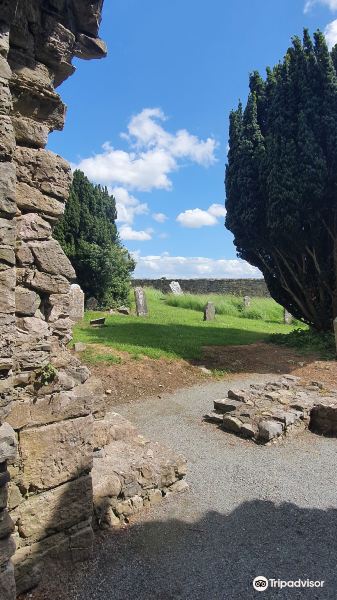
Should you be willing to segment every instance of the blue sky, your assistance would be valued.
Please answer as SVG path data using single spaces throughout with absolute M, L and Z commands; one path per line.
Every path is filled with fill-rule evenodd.
M 264 73 L 266 65 L 273 65 L 282 58 L 294 34 L 301 34 L 304 27 L 326 31 L 330 45 L 337 40 L 337 0 L 166 0 L 105 0 L 101 33 L 108 46 L 108 57 L 100 61 L 75 61 L 78 70 L 59 90 L 68 107 L 65 130 L 50 135 L 49 147 L 83 170 L 91 180 L 108 186 L 117 199 L 119 217 L 118 225 L 122 241 L 135 256 L 138 264 L 135 275 L 141 277 L 259 277 L 257 269 L 237 259 L 231 235 L 224 227 L 224 176 L 228 139 L 228 115 L 239 99 L 246 100 L 249 73 L 256 69 Z

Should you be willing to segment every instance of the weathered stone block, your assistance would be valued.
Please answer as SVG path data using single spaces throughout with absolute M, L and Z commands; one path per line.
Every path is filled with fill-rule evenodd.
M 27 266 L 33 264 L 34 260 L 33 254 L 32 253 L 27 244 L 22 242 L 23 243 L 18 243 L 15 249 L 15 253 L 18 266 Z
M 334 437 L 337 437 L 337 403 L 334 405 L 328 405 L 320 404 L 313 407 L 310 413 L 310 421 L 309 426 L 312 432 Z
M 35 261 L 39 269 L 44 272 L 56 275 L 62 275 L 71 280 L 76 278 L 75 272 L 69 260 L 63 251 L 59 243 L 55 240 L 49 240 L 47 241 L 33 242 L 29 245 L 35 258 Z
M 58 422 L 67 419 L 90 415 L 96 398 L 97 392 L 101 390 L 101 381 L 90 378 L 83 385 L 78 385 L 71 390 L 48 394 L 48 386 L 44 386 L 39 391 L 39 395 L 33 399 L 29 398 L 23 398 L 23 401 L 17 401 L 13 403 L 11 412 L 8 418 L 8 422 L 16 429 L 21 429 L 27 426 L 35 426 Z
M 8 86 L 6 81 L 2 79 L 0 79 L 0 114 L 3 115 L 8 115 L 12 108 L 12 98 L 9 87 Z
M 28 269 L 17 269 L 17 280 L 20 285 L 26 285 L 39 292 L 43 292 L 49 294 L 57 293 L 60 294 L 64 294 L 69 293 L 70 285 L 67 279 L 61 276 L 57 276 Z
M 15 272 L 15 268 L 10 268 L 5 271 L 0 271 L 0 313 L 11 313 L 15 311 L 15 285 L 16 279 Z
M 16 596 L 16 588 L 14 576 L 14 568 L 12 562 L 7 562 L 0 570 L 0 580 L 1 600 L 13 600 Z
M 42 217 L 35 213 L 28 213 L 21 216 L 16 219 L 17 239 L 27 241 L 46 240 L 51 237 L 52 233 L 51 225 L 46 221 Z
M 0 246 L 0 265 L 4 267 L 5 268 L 1 270 L 5 270 L 8 266 L 14 266 L 15 264 L 15 254 L 13 249 L 8 247 L 9 246 Z
M 44 148 L 47 142 L 49 131 L 49 127 L 46 125 L 29 118 L 19 117 L 12 117 L 12 121 L 16 140 L 19 145 L 40 148 Z
M 0 574 L 2 570 L 2 565 L 6 565 L 6 564 L 14 554 L 16 547 L 16 545 L 12 537 L 1 539 L 0 540 Z
M 49 151 L 40 149 L 33 149 L 17 147 L 15 153 L 15 159 L 17 163 L 17 175 L 18 181 L 29 185 L 39 189 L 43 194 L 64 200 L 68 198 L 72 178 L 70 166 L 63 158 Z
M 39 307 L 41 303 L 41 299 L 39 295 L 35 292 L 26 288 L 21 287 L 17 287 L 15 291 L 15 295 L 16 313 L 20 315 L 33 316 Z
M 15 224 L 13 220 L 8 219 L 4 218 L 0 218 L 0 244 L 5 245 L 14 246 L 15 240 Z
M 15 167 L 13 163 L 9 162 L 0 162 L 0 213 L 5 214 L 9 216 L 13 216 L 16 212 L 15 189 L 16 184 L 16 180 Z
M 7 510 L 1 510 L 0 513 L 0 539 L 3 539 L 9 536 L 14 530 L 14 524 Z
M 0 427 L 0 463 L 6 461 L 10 463 L 14 461 L 16 457 L 17 451 L 17 437 L 14 431 L 11 426 L 7 423 L 3 423 Z
M 40 190 L 22 182 L 17 184 L 16 189 L 16 197 L 17 205 L 21 210 L 42 213 L 48 218 L 57 219 L 61 217 L 64 211 L 64 204 L 58 200 L 44 195 Z
M 21 456 L 24 466 L 24 471 L 21 477 L 23 485 L 28 489 L 37 489 L 41 490 L 50 488 L 65 482 L 91 470 L 93 458 L 92 453 L 92 432 L 93 418 L 89 416 L 68 421 L 22 431 L 20 436 Z
M 0 115 L 0 156 L 1 160 L 10 160 L 14 153 L 15 147 L 15 141 L 14 132 L 10 116 Z M 1 58 L 0 56 L 0 78 L 1 76 Z
M 20 536 L 32 542 L 40 540 L 45 537 L 67 529 L 80 522 L 90 518 L 92 513 L 92 484 L 90 476 L 84 476 L 64 484 L 56 488 L 38 495 L 31 497 L 10 513 L 13 521 L 18 527 Z

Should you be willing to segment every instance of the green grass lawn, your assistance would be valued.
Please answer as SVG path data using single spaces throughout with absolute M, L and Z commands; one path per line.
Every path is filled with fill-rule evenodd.
M 106 315 L 106 326 L 99 328 L 90 327 L 89 320 L 107 313 L 87 312 L 84 320 L 75 327 L 74 336 L 74 341 L 80 341 L 90 344 L 101 344 L 113 349 L 129 352 L 136 357 L 140 355 L 145 355 L 152 358 L 182 358 L 187 360 L 200 359 L 202 354 L 201 347 L 211 345 L 242 345 L 268 339 L 272 333 L 290 333 L 294 328 L 269 319 L 265 321 L 260 318 L 255 319 L 225 314 L 217 315 L 215 320 L 211 322 L 203 322 L 202 314 L 197 310 L 171 306 L 166 302 L 167 298 L 156 290 L 146 289 L 146 294 L 148 302 L 149 316 L 145 317 L 114 315 Z M 203 301 L 204 305 L 209 297 L 205 296 Z

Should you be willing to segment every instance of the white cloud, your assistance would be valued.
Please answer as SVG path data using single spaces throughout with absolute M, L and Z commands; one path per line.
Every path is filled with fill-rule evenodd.
M 226 210 L 224 206 L 220 204 L 212 204 L 207 210 L 203 210 L 198 208 L 192 209 L 187 210 L 179 214 L 176 219 L 183 227 L 192 228 L 200 228 L 206 226 L 213 226 L 219 224 L 218 218 L 226 216 Z
M 139 231 L 133 229 L 128 225 L 122 225 L 119 230 L 120 238 L 126 241 L 148 241 L 152 239 L 152 235 L 153 231 L 152 229 L 148 229 Z
M 335 20 L 330 23 L 326 27 L 324 32 L 328 46 L 331 50 L 333 47 L 337 42 L 337 20 Z
M 195 209 L 187 210 L 182 213 L 178 215 L 176 220 L 184 227 L 191 228 L 200 228 L 206 226 L 212 226 L 217 224 L 217 218 L 205 211 L 197 208 Z
M 327 7 L 332 11 L 336 11 L 337 9 L 337 0 L 307 0 L 305 4 L 304 11 L 306 13 L 307 13 L 311 10 L 313 6 L 317 4 L 321 4 Z
M 147 203 L 142 203 L 134 196 L 129 193 L 125 188 L 121 187 L 116 187 L 114 188 L 109 188 L 109 192 L 115 197 L 116 201 L 116 205 L 118 217 L 118 222 L 123 222 L 131 225 L 137 215 L 147 214 L 149 210 Z
M 144 256 L 138 251 L 133 253 L 137 263 L 134 278 L 156 278 L 160 277 L 175 278 L 198 278 L 202 277 L 213 278 L 239 278 L 243 277 L 254 278 L 260 278 L 261 274 L 258 269 L 239 259 L 214 259 L 202 257 L 192 257 L 172 256 L 167 253 L 155 256 Z
M 221 204 L 212 204 L 209 208 L 208 210 L 209 214 L 210 214 L 216 217 L 225 217 L 227 212 L 225 206 Z
M 166 214 L 158 212 L 160 213 L 154 213 L 153 212 L 152 217 L 156 222 L 160 223 L 164 223 L 168 218 Z
M 216 161 L 215 154 L 217 143 L 212 137 L 202 140 L 183 129 L 173 134 L 167 131 L 162 125 L 167 119 L 163 112 L 158 108 L 147 108 L 131 118 L 127 128 L 129 132 L 121 134 L 122 138 L 128 142 L 130 150 L 122 150 L 112 147 L 109 141 L 102 145 L 103 152 L 83 159 L 75 166 L 83 171 L 91 179 L 100 183 L 116 187 L 123 186 L 130 190 L 149 191 L 156 189 L 171 189 L 172 185 L 170 174 L 177 170 L 186 160 L 205 167 L 211 165 Z

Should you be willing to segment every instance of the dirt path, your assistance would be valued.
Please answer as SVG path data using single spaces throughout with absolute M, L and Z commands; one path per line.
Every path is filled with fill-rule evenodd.
M 216 426 L 202 422 L 201 416 L 210 410 L 213 398 L 224 396 L 229 387 L 265 380 L 266 375 L 255 375 L 248 379 L 232 378 L 231 382 L 206 383 L 138 403 L 116 406 L 117 410 L 134 421 L 145 434 L 182 452 L 188 458 L 190 491 L 165 501 L 157 508 L 143 514 L 141 520 L 119 532 L 97 536 L 94 560 L 71 571 L 58 569 L 49 579 L 48 585 L 33 595 L 33 599 L 74 600 L 243 600 L 259 597 L 253 590 L 251 581 L 258 575 L 286 580 L 311 579 L 325 581 L 323 590 L 267 590 L 262 597 L 271 599 L 278 595 L 283 599 L 312 598 L 335 599 L 337 586 L 336 560 L 337 544 L 336 476 L 337 440 L 321 438 L 307 432 L 271 447 L 258 446 L 220 431 Z

